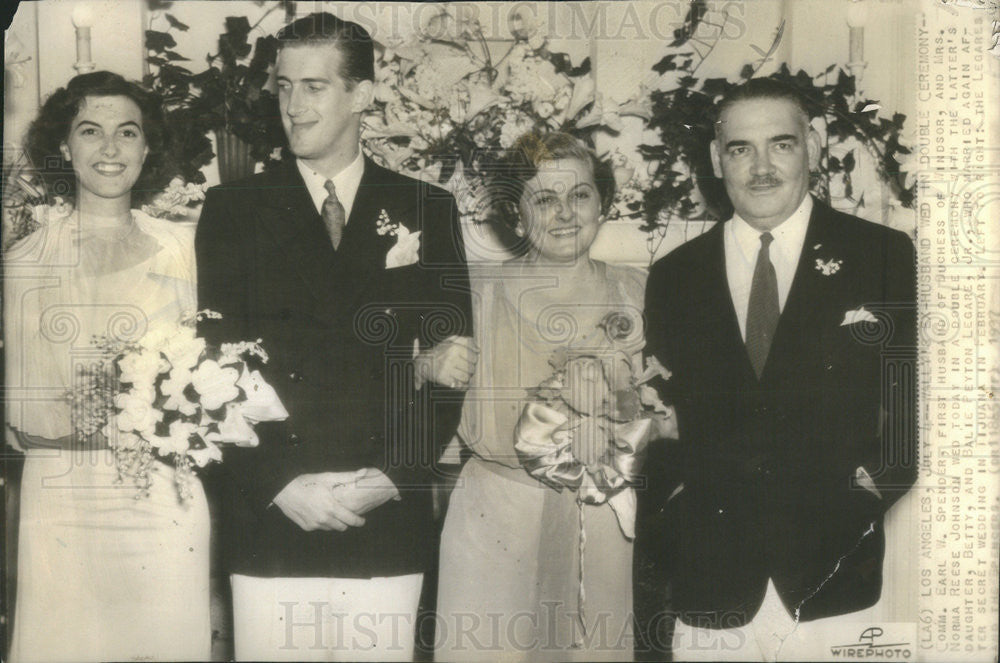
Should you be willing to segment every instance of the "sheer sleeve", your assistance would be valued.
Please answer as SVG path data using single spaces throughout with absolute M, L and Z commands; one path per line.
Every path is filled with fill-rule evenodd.
M 172 291 L 174 295 L 173 301 L 158 303 L 167 305 L 172 312 L 162 311 L 157 317 L 173 316 L 174 320 L 164 320 L 170 323 L 181 317 L 193 314 L 197 309 L 196 269 L 194 247 L 194 228 L 192 224 L 172 222 L 159 219 L 134 211 L 136 221 L 143 230 L 152 236 L 159 242 L 161 249 L 150 267 L 149 275 Z M 148 307 L 151 311 L 163 310 L 163 306 L 153 305 Z
M 645 345 L 644 320 L 643 312 L 646 280 L 646 274 L 641 270 L 627 266 L 616 266 L 608 265 L 608 276 L 617 286 L 621 298 L 621 302 L 629 316 L 636 322 L 636 333 L 628 335 L 624 345 L 621 349 L 631 354 L 641 351 Z
M 80 335 L 79 317 L 72 311 L 60 306 L 61 292 L 69 281 L 68 276 L 79 257 L 72 242 L 73 224 L 66 214 L 56 214 L 44 206 L 36 216 L 41 223 L 41 227 L 9 248 L 4 254 L 3 331 L 5 370 L 5 408 L 7 425 L 20 433 L 51 440 L 67 437 L 70 433 L 70 415 L 65 396 L 71 377 L 65 348 Z
M 465 399 L 457 435 L 466 447 L 482 457 L 490 457 L 495 446 L 492 439 L 496 437 L 496 421 L 493 410 L 495 378 L 493 368 L 497 338 L 493 313 L 496 281 L 499 277 L 498 268 L 469 267 L 472 302 L 474 338 L 481 351 L 480 356 Z

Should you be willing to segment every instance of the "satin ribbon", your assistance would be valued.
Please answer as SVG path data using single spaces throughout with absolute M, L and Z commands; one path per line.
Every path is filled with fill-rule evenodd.
M 567 416 L 555 409 L 541 403 L 529 403 L 523 411 L 515 428 L 515 450 L 523 467 L 535 478 L 561 491 L 564 486 L 576 490 L 580 521 L 579 543 L 578 616 L 582 635 L 588 633 L 585 606 L 586 597 L 584 579 L 586 537 L 583 503 L 600 504 L 607 501 L 615 513 L 623 535 L 630 540 L 635 536 L 636 499 L 634 490 L 629 484 L 637 478 L 650 436 L 652 421 L 646 417 L 622 423 L 606 420 L 610 425 L 603 429 L 608 433 L 607 450 L 596 464 L 589 467 L 577 459 L 572 452 L 573 429 Z
M 525 407 L 515 429 L 515 450 L 522 465 L 533 477 L 559 490 L 565 487 L 577 492 L 579 501 L 591 504 L 598 504 L 608 501 L 615 512 L 623 535 L 630 539 L 634 538 L 635 504 L 634 490 L 628 485 L 637 479 L 651 432 L 652 421 L 646 417 L 622 423 L 607 420 L 607 451 L 596 464 L 588 466 L 578 460 L 572 452 L 573 432 L 568 416 L 543 403 L 532 402 Z

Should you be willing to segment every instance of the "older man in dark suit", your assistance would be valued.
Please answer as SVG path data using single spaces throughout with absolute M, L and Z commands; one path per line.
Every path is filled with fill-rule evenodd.
M 647 350 L 674 372 L 664 388 L 676 407 L 680 444 L 653 451 L 637 541 L 658 568 L 661 582 L 670 582 L 672 607 L 679 615 L 672 646 L 676 660 L 760 660 L 814 658 L 831 617 L 853 613 L 858 621 L 874 618 L 882 592 L 883 516 L 916 477 L 915 264 L 913 244 L 906 234 L 835 211 L 809 195 L 809 174 L 819 158 L 819 142 L 800 96 L 792 89 L 768 78 L 745 83 L 721 101 L 710 156 L 736 211 L 732 218 L 677 249 L 652 267 L 646 292 Z
M 276 72 L 281 119 L 294 157 L 275 170 L 208 191 L 196 237 L 200 306 L 223 313 L 222 320 L 207 320 L 201 328 L 211 340 L 261 339 L 271 358 L 263 370 L 291 414 L 285 423 L 259 425 L 260 447 L 228 451 L 224 468 L 229 477 L 222 538 L 232 564 L 237 658 L 244 660 L 405 660 L 412 657 L 416 609 L 424 570 L 435 560 L 436 534 L 429 489 L 437 454 L 457 428 L 462 388 L 470 377 L 474 360 L 467 274 L 457 208 L 450 194 L 386 170 L 360 154 L 361 115 L 372 99 L 374 57 L 371 36 L 360 26 L 328 14 L 313 14 L 290 24 L 280 33 Z

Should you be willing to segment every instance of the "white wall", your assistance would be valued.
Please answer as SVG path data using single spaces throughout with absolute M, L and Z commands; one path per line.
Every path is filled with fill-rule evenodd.
M 91 37 L 93 62 L 98 70 L 107 69 L 133 79 L 141 78 L 144 53 L 141 15 L 145 3 L 138 0 L 47 0 L 36 3 L 39 39 L 38 61 L 40 74 L 39 91 L 42 100 L 77 73 L 73 66 L 76 61 L 76 38 L 71 16 L 78 5 L 87 9 L 92 17 Z

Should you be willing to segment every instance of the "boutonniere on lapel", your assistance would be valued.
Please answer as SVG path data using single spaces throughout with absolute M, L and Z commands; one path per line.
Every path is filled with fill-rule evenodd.
M 411 232 L 406 226 L 392 220 L 385 209 L 381 209 L 376 225 L 377 233 L 381 236 L 387 235 L 396 237 L 396 243 L 391 247 L 386 256 L 385 268 L 389 269 L 407 266 L 416 263 L 419 259 L 420 239 L 421 231 Z
M 815 258 L 815 269 L 825 276 L 831 276 L 837 273 L 840 269 L 843 263 L 843 259 L 836 259 L 832 258 L 828 260 L 824 260 L 820 258 Z M 813 248 L 814 252 L 818 250 L 822 247 L 822 244 L 816 244 Z

